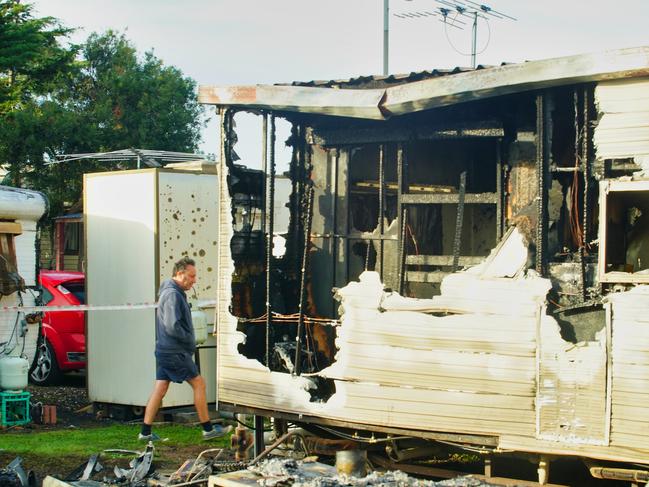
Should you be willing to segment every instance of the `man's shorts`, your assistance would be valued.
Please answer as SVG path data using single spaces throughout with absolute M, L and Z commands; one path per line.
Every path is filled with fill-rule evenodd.
M 156 379 L 170 381 L 177 383 L 181 383 L 199 375 L 199 371 L 190 354 L 182 353 L 164 353 L 156 352 Z

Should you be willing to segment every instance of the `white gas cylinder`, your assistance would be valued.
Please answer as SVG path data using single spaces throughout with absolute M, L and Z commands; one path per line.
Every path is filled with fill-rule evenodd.
M 195 338 L 197 344 L 203 344 L 207 339 L 207 319 L 206 315 L 203 311 L 199 310 L 192 310 L 191 313 L 194 330 Z
M 0 390 L 17 391 L 23 390 L 27 387 L 29 364 L 27 359 L 21 357 L 11 356 L 5 356 L 0 358 Z

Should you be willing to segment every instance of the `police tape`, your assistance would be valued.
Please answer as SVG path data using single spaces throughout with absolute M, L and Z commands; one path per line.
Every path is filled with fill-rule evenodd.
M 5 312 L 20 312 L 24 313 L 51 312 L 66 312 L 75 311 L 79 312 L 92 311 L 110 311 L 123 310 L 152 309 L 157 308 L 158 303 L 126 303 L 119 305 L 98 305 L 54 306 L 4 306 L 0 307 L 0 313 Z M 216 303 L 215 299 L 214 301 L 200 301 L 195 304 L 198 309 L 214 307 Z

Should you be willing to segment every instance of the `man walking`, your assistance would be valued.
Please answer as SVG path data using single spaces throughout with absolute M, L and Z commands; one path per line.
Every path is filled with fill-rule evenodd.
M 210 423 L 206 397 L 206 385 L 193 360 L 196 345 L 191 313 L 185 292 L 190 290 L 196 282 L 196 273 L 195 262 L 188 257 L 184 257 L 174 264 L 172 279 L 164 281 L 160 287 L 158 305 L 156 312 L 156 380 L 153 391 L 147 403 L 141 431 L 137 437 L 144 441 L 155 441 L 161 438 L 151 431 L 153 421 L 171 382 L 181 383 L 187 381 L 193 390 L 195 407 L 203 429 L 203 439 L 207 440 L 220 437 L 232 430 L 231 426 L 224 428 L 218 425 L 214 426 Z

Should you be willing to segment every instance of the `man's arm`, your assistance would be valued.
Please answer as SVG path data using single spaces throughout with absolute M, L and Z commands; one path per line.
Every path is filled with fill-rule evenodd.
M 193 343 L 193 337 L 191 332 L 192 328 L 192 324 L 186 320 L 183 312 L 183 308 L 185 304 L 182 297 L 175 292 L 170 292 L 162 304 L 163 325 L 168 335 L 173 337 L 181 343 Z

